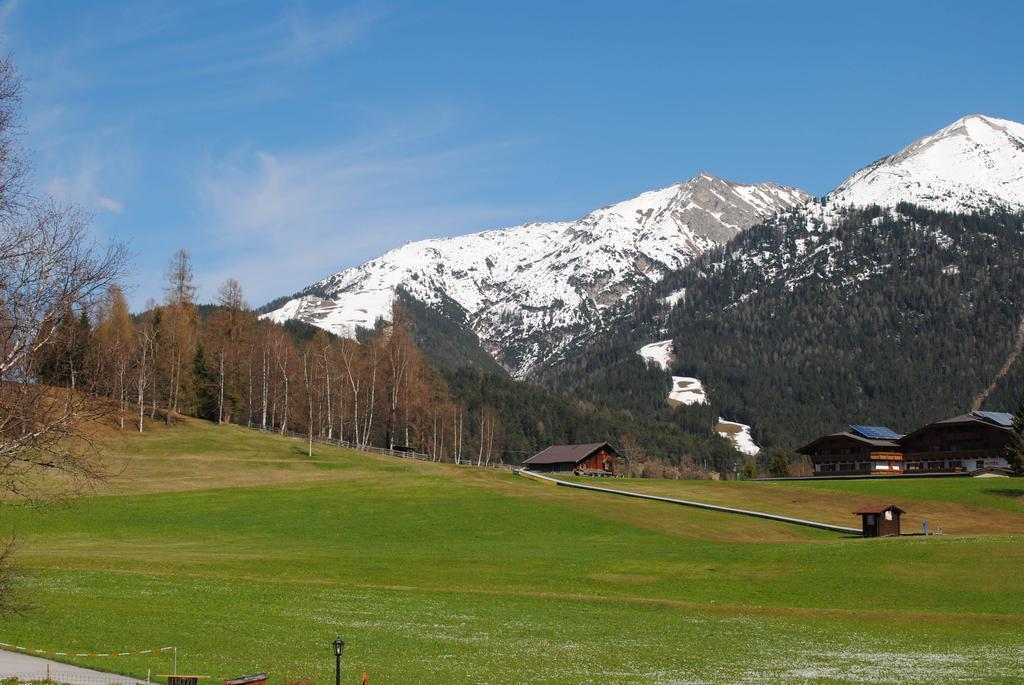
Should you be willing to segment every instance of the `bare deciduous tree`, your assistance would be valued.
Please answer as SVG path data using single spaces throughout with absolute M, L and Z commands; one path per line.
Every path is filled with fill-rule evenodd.
M 125 250 L 121 245 L 99 245 L 88 236 L 88 218 L 75 209 L 27 194 L 25 184 L 29 171 L 14 134 L 21 98 L 20 82 L 9 59 L 0 59 L 0 492 L 37 500 L 75 492 L 101 476 L 92 435 L 83 428 L 88 421 L 107 413 L 105 404 L 73 387 L 79 369 L 71 366 L 71 382 L 61 389 L 40 383 L 40 365 L 48 360 L 73 358 L 66 345 L 80 346 L 81 340 L 60 333 L 60 323 L 65 317 L 78 315 L 82 318 L 105 298 L 124 268 Z M 12 546 L 8 543 L 0 546 L 0 612 L 17 607 L 14 583 L 17 575 L 11 565 Z M 114 392 L 124 395 L 122 369 L 117 372 L 121 384 Z M 41 473 L 57 477 L 40 478 Z
M 62 389 L 48 387 L 38 382 L 38 364 L 43 354 L 62 354 L 55 347 L 66 343 L 55 334 L 57 321 L 69 311 L 87 310 L 96 305 L 119 276 L 126 260 L 123 246 L 100 246 L 89 239 L 85 217 L 75 210 L 48 203 L 30 208 L 0 226 L 0 489 L 31 497 L 35 474 L 41 469 L 62 472 L 70 481 L 98 476 L 91 458 L 91 437 L 80 429 L 84 421 L 103 412 L 94 399 L 70 387 Z

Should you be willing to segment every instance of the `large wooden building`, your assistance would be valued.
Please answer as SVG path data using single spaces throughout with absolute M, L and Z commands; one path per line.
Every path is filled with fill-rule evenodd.
M 530 470 L 541 472 L 575 473 L 585 475 L 614 475 L 614 463 L 619 454 L 606 442 L 597 443 L 551 446 L 523 462 L 523 466 Z
M 848 476 L 880 474 L 949 473 L 955 472 L 1009 474 L 1005 453 L 1012 425 L 1012 415 L 1001 412 L 975 411 L 970 413 L 935 422 L 903 435 L 884 427 L 851 425 L 850 430 L 821 437 L 798 449 L 798 453 L 808 456 L 812 462 L 815 476 Z
M 850 425 L 850 430 L 823 436 L 798 449 L 797 452 L 810 458 L 816 476 L 867 475 L 874 473 L 898 473 L 903 471 L 903 456 L 897 441 L 902 436 L 888 428 L 873 426 Z
M 947 472 L 1009 469 L 1005 454 L 1012 426 L 1012 415 L 1007 413 L 977 411 L 929 424 L 904 436 L 900 441 L 907 472 Z

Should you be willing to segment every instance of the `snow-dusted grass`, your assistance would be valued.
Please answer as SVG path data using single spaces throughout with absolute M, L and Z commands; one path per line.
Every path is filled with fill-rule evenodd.
M 950 616 L 945 623 L 879 616 L 872 620 L 755 611 L 746 616 L 709 607 L 677 606 L 626 599 L 603 600 L 421 591 L 411 588 L 390 589 L 201 578 L 185 584 L 172 576 L 122 576 L 84 571 L 48 571 L 39 578 L 40 595 L 52 602 L 70 597 L 108 620 L 90 622 L 90 639 L 105 644 L 128 636 L 117 624 L 119 616 L 139 617 L 131 634 L 136 640 L 158 640 L 170 630 L 189 629 L 180 641 L 179 669 L 222 677 L 266 668 L 274 682 L 305 676 L 317 683 L 334 682 L 330 640 L 339 633 L 346 641 L 342 683 L 356 683 L 362 671 L 368 671 L 372 683 L 480 683 L 512 685 L 529 682 L 603 685 L 610 682 L 663 684 L 700 683 L 905 683 L 909 684 L 1014 683 L 1024 677 L 1023 652 L 1011 625 L 963 621 Z M 145 673 L 170 671 L 169 656 L 102 662 L 103 666 Z M 35 620 L 32 639 L 56 645 L 43 620 Z M 252 612 L 232 612 L 242 594 L 259 599 Z M 84 625 L 76 621 L 64 627 L 65 634 Z

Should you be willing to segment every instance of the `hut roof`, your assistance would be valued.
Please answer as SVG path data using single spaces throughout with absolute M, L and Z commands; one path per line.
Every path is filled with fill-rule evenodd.
M 614 454 L 619 454 L 606 442 L 551 446 L 523 462 L 526 465 L 533 464 L 578 463 L 586 459 L 602 448 L 606 449 Z

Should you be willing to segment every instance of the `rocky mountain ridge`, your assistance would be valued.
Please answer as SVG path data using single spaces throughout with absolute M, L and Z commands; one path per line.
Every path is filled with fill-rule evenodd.
M 694 178 L 599 209 L 575 221 L 534 223 L 462 236 L 409 243 L 363 265 L 329 276 L 265 316 L 277 321 L 299 319 L 343 336 L 354 336 L 358 327 L 371 328 L 377 319 L 389 318 L 398 290 L 462 322 L 479 337 L 482 346 L 516 377 L 527 376 L 536 365 L 550 362 L 593 335 L 627 308 L 636 294 L 709 249 L 724 244 L 744 230 L 781 210 L 805 204 L 811 197 L 803 191 L 774 184 L 741 185 L 703 173 Z
M 638 296 L 708 252 L 728 243 L 730 252 L 744 248 L 732 240 L 752 226 L 785 214 L 790 224 L 805 222 L 809 235 L 794 245 L 793 261 L 806 261 L 805 250 L 826 251 L 836 244 L 828 235 L 850 208 L 906 202 L 937 211 L 965 212 L 1024 208 L 1024 124 L 972 114 L 854 173 L 819 202 L 802 191 L 774 184 L 740 185 L 703 173 L 694 178 L 599 209 L 575 221 L 532 223 L 462 236 L 409 243 L 360 266 L 346 269 L 310 286 L 266 316 L 278 321 L 298 319 L 346 337 L 389 317 L 398 293 L 424 304 L 465 329 L 503 367 L 516 377 L 531 377 L 570 358 L 585 343 L 630 312 Z M 768 254 L 748 254 L 749 267 L 775 273 L 785 266 Z M 662 297 L 666 310 L 681 300 L 686 289 L 678 289 Z M 865 263 L 864 276 L 887 266 Z

